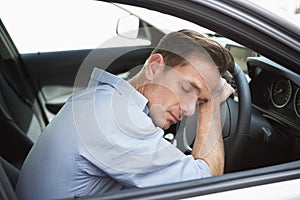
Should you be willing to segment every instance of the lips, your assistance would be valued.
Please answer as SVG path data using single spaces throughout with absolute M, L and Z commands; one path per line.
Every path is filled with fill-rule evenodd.
M 180 117 L 178 117 L 174 114 L 170 112 L 170 115 L 172 119 L 171 121 L 174 123 L 178 123 L 176 122 L 180 121 Z

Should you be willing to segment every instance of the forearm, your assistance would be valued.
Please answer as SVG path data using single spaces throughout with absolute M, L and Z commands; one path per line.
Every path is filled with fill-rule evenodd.
M 220 108 L 219 104 L 214 104 L 211 102 L 209 102 L 205 105 L 201 105 L 199 112 L 199 117 L 197 133 L 194 144 L 192 154 L 195 159 L 199 159 L 200 158 L 206 161 L 211 171 L 211 175 L 218 175 L 223 174 L 224 168 L 224 150 L 222 134 L 221 121 Z

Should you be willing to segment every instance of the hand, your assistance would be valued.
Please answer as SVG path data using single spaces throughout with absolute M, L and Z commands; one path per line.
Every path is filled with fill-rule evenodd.
M 223 102 L 227 100 L 230 96 L 233 96 L 235 92 L 234 88 L 228 83 L 227 82 L 224 78 L 220 78 L 219 83 L 215 91 L 212 91 L 211 97 L 212 95 L 212 100 L 218 102 L 219 104 L 219 105 Z
M 205 86 L 207 87 L 202 88 L 203 92 L 209 94 L 210 98 L 208 102 L 209 103 L 201 104 L 199 106 L 200 110 L 200 114 L 204 114 L 210 112 L 214 112 L 214 109 L 219 107 L 221 104 L 222 103 L 227 100 L 230 96 L 233 97 L 235 92 L 234 88 L 229 84 L 227 82 L 224 78 L 219 78 L 218 83 L 214 88 L 210 89 L 208 89 L 208 85 Z

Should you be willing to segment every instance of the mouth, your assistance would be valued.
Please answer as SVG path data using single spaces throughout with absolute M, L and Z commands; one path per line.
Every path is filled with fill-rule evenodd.
M 174 114 L 170 112 L 170 115 L 172 119 L 171 120 L 174 124 L 178 122 L 179 120 L 180 122 L 180 118 L 175 115 Z

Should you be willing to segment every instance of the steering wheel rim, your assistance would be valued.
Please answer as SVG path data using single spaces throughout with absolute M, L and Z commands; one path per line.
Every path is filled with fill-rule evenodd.
M 223 128 L 222 126 L 223 137 L 225 148 L 225 173 L 239 170 L 238 166 L 238 162 L 241 160 L 242 154 L 248 138 L 250 124 L 251 114 L 251 95 L 249 85 L 244 73 L 240 67 L 236 64 L 235 64 L 232 75 L 233 75 L 236 84 L 238 95 L 238 104 L 233 100 L 229 98 L 226 102 L 222 103 L 221 108 L 221 115 L 222 122 Z M 190 154 L 192 150 L 190 146 L 193 142 L 195 138 L 196 134 L 197 125 L 198 117 L 198 113 L 197 112 L 191 117 L 184 117 L 179 126 L 176 135 L 177 147 L 186 154 Z M 237 105 L 239 107 L 236 109 L 232 108 Z M 238 113 L 234 112 L 234 110 L 238 110 Z M 224 113 L 229 114 L 224 117 Z M 224 133 L 225 130 L 228 133 Z M 236 117 L 235 115 L 239 115 Z M 225 134 L 226 138 L 224 138 Z

